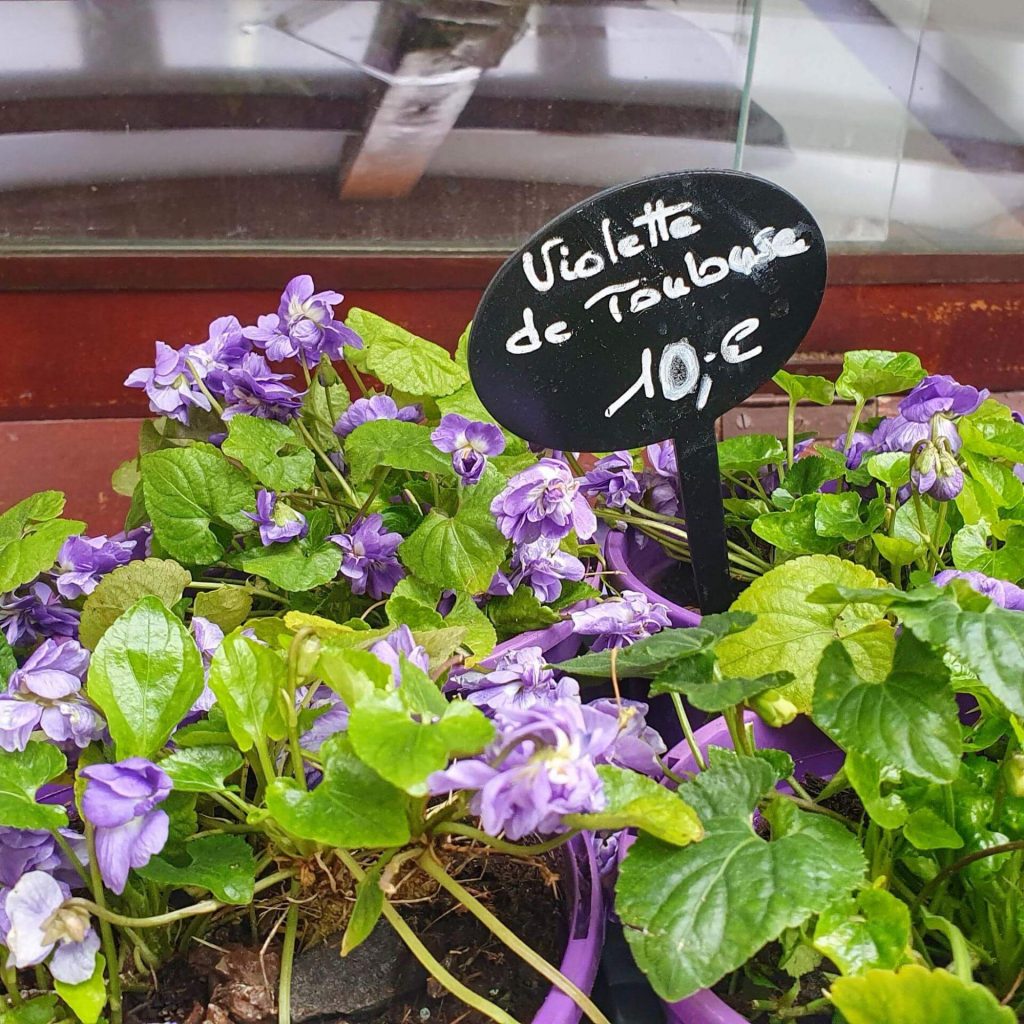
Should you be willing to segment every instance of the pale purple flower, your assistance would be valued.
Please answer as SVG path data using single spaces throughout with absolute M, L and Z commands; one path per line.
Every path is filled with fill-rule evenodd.
M 210 710 L 216 702 L 216 698 L 207 681 L 213 656 L 221 645 L 224 639 L 223 630 L 213 622 L 201 616 L 194 615 L 190 623 L 190 630 L 201 655 L 204 668 L 204 688 L 190 710 L 188 718 L 193 719 Z
M 585 566 L 578 558 L 560 549 L 557 542 L 539 540 L 532 543 L 517 546 L 512 555 L 509 579 L 513 589 L 524 583 L 530 587 L 539 601 L 547 603 L 557 600 L 561 594 L 563 580 L 581 581 L 585 574 Z
M 123 892 L 130 869 L 143 867 L 162 850 L 168 838 L 169 820 L 167 814 L 156 806 L 166 799 L 172 788 L 171 780 L 163 770 L 143 758 L 132 757 L 113 764 L 97 764 L 79 770 L 79 777 L 87 780 L 82 799 L 82 816 L 95 827 L 96 859 L 104 882 L 116 895 Z
M 590 650 L 597 651 L 609 648 L 626 646 L 654 634 L 671 624 L 666 606 L 658 602 L 652 602 L 642 593 L 625 589 L 620 597 L 607 599 L 586 609 L 572 612 L 570 617 L 577 632 L 585 636 L 596 636 Z
M 377 420 L 395 420 L 407 422 L 417 422 L 422 418 L 423 412 L 420 404 L 413 404 L 399 408 L 392 397 L 382 394 L 356 399 L 341 416 L 334 427 L 334 433 L 342 440 L 358 427 L 365 423 Z
M 0 887 L 9 888 L 14 886 L 24 874 L 33 871 L 44 871 L 71 888 L 79 887 L 84 884 L 49 831 L 21 829 L 0 825 Z M 84 837 L 68 829 L 60 829 L 61 834 L 81 861 L 87 861 L 87 851 Z
M 11 646 L 25 645 L 41 637 L 77 637 L 80 614 L 78 610 L 66 607 L 50 585 L 40 580 L 17 590 L 0 596 L 0 628 Z
M 494 576 L 489 584 L 486 592 L 489 596 L 500 597 L 507 597 L 512 595 L 515 589 L 508 576 L 500 569 L 495 571 Z
M 273 491 L 262 489 L 257 493 L 257 510 L 255 514 L 243 512 L 245 516 L 258 524 L 260 537 L 263 546 L 268 546 L 274 543 L 281 543 L 306 536 L 308 525 L 304 516 L 279 500 Z
M 1000 607 L 1011 610 L 1024 611 L 1024 590 L 1011 582 L 991 577 L 979 571 L 961 571 L 953 569 L 940 571 L 931 581 L 938 586 L 945 586 L 954 579 L 962 579 L 972 588 L 990 599 Z
M 663 771 L 657 759 L 666 752 L 666 745 L 658 732 L 646 724 L 648 705 L 640 701 L 628 700 L 617 701 L 611 698 L 599 698 L 583 706 L 584 719 L 593 735 L 610 736 L 609 744 L 594 757 L 598 762 L 611 764 L 659 778 Z
M 602 811 L 605 804 L 603 788 L 594 763 L 594 754 L 607 746 L 607 737 L 589 734 L 579 700 L 567 699 L 525 708 L 501 707 L 494 719 L 499 734 L 482 757 L 456 761 L 443 771 L 432 774 L 427 782 L 432 794 L 439 795 L 457 791 L 472 792 L 469 809 L 480 818 L 483 829 L 494 837 L 503 834 L 514 841 L 532 834 L 549 835 L 565 831 L 564 815 Z
M 92 593 L 102 576 L 133 559 L 136 546 L 136 540 L 120 540 L 105 536 L 89 537 L 82 535 L 68 538 L 58 552 L 55 573 L 57 590 L 61 596 L 70 600 Z
M 334 319 L 334 307 L 343 301 L 343 295 L 333 291 L 316 292 L 311 275 L 299 275 L 288 282 L 282 295 L 277 313 L 258 317 L 258 326 L 245 328 L 243 334 L 265 350 L 269 359 L 276 361 L 300 355 L 310 365 L 319 361 L 322 354 L 333 360 L 341 357 L 344 347 L 363 348 L 362 341 L 357 334 L 343 323 Z
M 909 453 L 918 443 L 931 440 L 933 433 L 947 442 L 954 453 L 958 452 L 962 444 L 960 434 L 952 420 L 940 414 L 932 423 L 924 423 L 908 420 L 901 413 L 880 421 L 872 435 L 871 446 L 875 452 L 891 452 L 900 451 Z
M 929 425 L 935 415 L 960 416 L 975 412 L 990 393 L 987 389 L 979 390 L 973 387 L 962 385 L 949 375 L 932 375 L 923 379 L 899 404 L 899 412 L 908 421 Z
M 74 640 L 62 637 L 58 640 L 46 639 L 10 677 L 7 694 L 0 696 L 0 748 L 9 751 L 24 750 L 33 731 L 40 729 L 51 740 L 59 744 L 71 743 L 80 750 L 104 734 L 104 721 L 80 691 L 89 661 L 89 653 Z
M 69 984 L 78 984 L 91 978 L 95 968 L 95 957 L 100 945 L 100 939 L 91 926 L 87 911 L 77 907 L 64 907 L 71 891 L 44 871 L 33 871 L 26 874 L 5 894 L 4 909 L 8 925 L 3 943 L 9 950 L 8 967 L 22 969 L 40 964 L 52 954 L 49 965 L 50 972 L 56 980 Z
M 162 342 L 156 341 L 155 367 L 139 368 L 132 372 L 124 383 L 127 387 L 144 389 L 150 401 L 150 408 L 154 412 L 187 424 L 190 408 L 194 407 L 209 411 L 211 406 L 208 398 L 198 387 L 191 369 L 186 365 L 187 351 L 179 351 Z
M 252 343 L 243 336 L 241 326 L 235 316 L 225 316 L 211 322 L 208 329 L 208 339 L 200 344 L 183 346 L 182 355 L 214 394 L 220 393 L 222 378 L 213 371 L 228 371 L 239 363 L 252 349 Z
M 403 624 L 398 627 L 386 637 L 373 644 L 369 651 L 390 667 L 394 684 L 397 688 L 401 683 L 401 658 L 405 658 L 408 662 L 426 673 L 430 670 L 430 662 L 429 655 L 425 648 L 417 643 L 409 627 Z
M 921 494 L 927 494 L 939 501 L 947 501 L 955 499 L 963 490 L 964 476 L 955 456 L 942 441 L 938 447 L 928 440 L 915 454 L 911 468 L 911 477 L 914 488 Z
M 431 440 L 438 450 L 451 454 L 452 468 L 466 486 L 478 483 L 487 464 L 487 457 L 501 454 L 505 448 L 505 439 L 499 427 L 480 421 L 472 421 L 462 415 L 450 413 L 443 416 L 439 424 L 431 433 Z
M 862 431 L 855 431 L 848 448 L 845 444 L 845 436 L 836 437 L 833 448 L 846 456 L 846 469 L 853 470 L 859 468 L 864 458 L 875 452 L 873 434 Z
M 353 593 L 361 595 L 367 593 L 376 601 L 388 596 L 397 584 L 406 574 L 404 569 L 396 556 L 396 552 L 403 539 L 398 532 L 388 532 L 379 513 L 374 513 L 353 524 L 345 533 L 332 535 L 328 538 L 341 548 L 343 555 L 340 571 L 350 582 Z
M 579 493 L 579 482 L 565 463 L 554 459 L 541 459 L 534 465 L 515 475 L 491 503 L 490 511 L 496 518 L 498 527 L 504 536 L 520 544 L 543 539 L 559 541 L 575 529 L 579 539 L 588 540 L 596 531 L 596 518 L 585 497 Z
M 332 736 L 347 729 L 349 718 L 349 710 L 345 702 L 328 687 L 320 685 L 309 704 L 310 710 L 320 710 L 321 712 L 310 727 L 300 737 L 300 745 L 303 750 L 314 754 L 318 753 L 323 743 Z
M 527 707 L 540 703 L 549 703 L 566 698 L 579 698 L 579 684 L 569 676 L 556 677 L 555 672 L 547 666 L 542 647 L 527 647 L 503 653 L 495 662 L 494 666 L 486 671 L 470 670 L 461 672 L 450 681 L 449 688 L 492 715 L 500 707 Z
M 236 366 L 213 370 L 209 378 L 228 403 L 224 409 L 223 419 L 228 420 L 237 414 L 246 414 L 261 418 L 286 422 L 297 415 L 301 407 L 303 395 L 284 382 L 292 379 L 292 375 L 273 372 L 264 358 L 256 353 L 247 353 Z
M 581 492 L 589 496 L 602 496 L 606 505 L 613 508 L 625 508 L 627 501 L 638 499 L 642 491 L 641 484 L 633 470 L 633 459 L 627 451 L 619 451 L 598 460 L 590 471 L 585 474 L 581 483 Z

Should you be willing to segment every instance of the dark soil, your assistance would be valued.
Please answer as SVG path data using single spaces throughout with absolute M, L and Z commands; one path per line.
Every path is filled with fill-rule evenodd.
M 247 919 L 215 929 L 204 937 L 212 945 L 193 944 L 188 960 L 172 960 L 158 972 L 156 988 L 144 994 L 126 993 L 127 1020 L 132 1024 L 273 1024 L 277 1018 L 276 1002 L 280 951 L 280 929 L 262 954 L 260 948 L 279 913 L 263 915 L 261 942 L 254 945 Z M 399 912 L 436 958 L 461 981 L 521 1021 L 530 1021 L 550 990 L 550 985 L 420 872 L 412 870 L 398 891 Z M 497 855 L 479 856 L 463 847 L 451 848 L 457 878 L 517 935 L 523 938 L 550 963 L 559 964 L 567 938 L 564 889 L 560 882 L 563 852 L 527 861 Z M 317 1019 L 327 1024 L 482 1024 L 487 1018 L 472 1010 L 429 977 L 418 989 L 381 1012 L 350 1017 L 332 1014 Z M 325 900 L 314 894 L 309 909 L 313 931 L 320 930 L 316 918 Z M 332 917 L 332 911 L 323 911 L 322 918 Z
M 752 1002 L 764 1000 L 778 1001 L 783 994 L 787 995 L 786 1003 L 787 1007 L 801 1007 L 820 998 L 839 972 L 829 960 L 823 960 L 818 968 L 795 979 L 777 964 L 783 951 L 779 943 L 770 943 L 742 969 L 722 980 L 713 990 L 725 1002 L 751 1024 L 772 1024 L 783 1019 L 768 1010 L 755 1009 Z M 821 1012 L 798 1016 L 799 1024 L 832 1024 L 835 1015 L 830 1008 Z

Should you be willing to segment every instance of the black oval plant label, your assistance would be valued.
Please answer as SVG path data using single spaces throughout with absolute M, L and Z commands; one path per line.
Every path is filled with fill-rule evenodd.
M 656 176 L 603 191 L 554 219 L 505 263 L 486 290 L 473 323 L 469 344 L 469 367 L 477 393 L 495 419 L 523 438 L 555 449 L 597 451 L 632 448 L 669 438 L 708 437 L 716 418 L 756 390 L 785 364 L 811 326 L 823 296 L 827 262 L 823 235 L 808 210 L 788 192 L 762 179 L 731 171 L 689 171 Z

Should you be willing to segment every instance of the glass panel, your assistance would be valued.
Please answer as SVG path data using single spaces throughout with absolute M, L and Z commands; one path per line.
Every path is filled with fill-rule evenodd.
M 834 250 L 959 251 L 1024 248 L 1024 25 L 1019 0 L 566 0 L 109 0 L 6 0 L 0 4 L 0 250 L 21 251 L 152 249 L 506 251 L 566 206 L 602 187 L 667 169 L 739 166 L 789 187 L 816 213 Z

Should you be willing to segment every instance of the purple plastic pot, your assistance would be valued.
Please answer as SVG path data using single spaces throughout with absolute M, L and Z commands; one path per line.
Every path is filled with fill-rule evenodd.
M 787 751 L 794 759 L 796 779 L 800 780 L 809 773 L 828 779 L 841 767 L 844 756 L 841 750 L 808 719 L 802 716 L 789 725 L 779 729 L 769 727 L 755 714 L 748 712 L 745 720 L 752 725 L 757 746 L 761 748 L 772 747 Z M 680 1001 L 664 1004 L 667 1024 L 749 1024 L 746 1020 L 708 988 Z M 705 756 L 709 746 L 732 747 L 725 719 L 716 718 L 695 732 L 697 744 Z M 665 757 L 669 767 L 684 772 L 695 772 L 697 768 L 688 745 L 684 742 L 673 748 Z M 629 838 L 620 845 L 620 858 L 624 856 L 633 839 Z
M 560 971 L 584 992 L 590 994 L 596 978 L 604 937 L 605 916 L 600 876 L 590 835 L 581 834 L 566 845 L 568 867 L 563 880 L 566 886 L 566 902 L 570 909 L 568 923 L 568 940 L 560 966 Z M 532 1024 L 578 1024 L 582 1011 L 570 997 L 553 987 L 534 1017 Z
M 700 614 L 694 610 L 675 603 L 659 592 L 658 585 L 667 573 L 679 571 L 680 563 L 670 558 L 655 540 L 651 540 L 641 548 L 637 546 L 635 533 L 630 530 L 609 532 L 604 543 L 604 554 L 609 567 L 618 574 L 615 578 L 619 588 L 634 590 L 644 594 L 651 600 L 659 602 L 667 608 L 672 625 L 678 627 L 697 626 L 700 621 Z
M 549 663 L 554 664 L 575 657 L 581 646 L 582 640 L 575 632 L 571 621 L 565 620 L 542 629 L 519 634 L 496 645 L 491 654 L 481 660 L 480 665 L 485 669 L 493 668 L 499 657 L 510 652 L 517 651 L 530 647 L 540 647 Z

